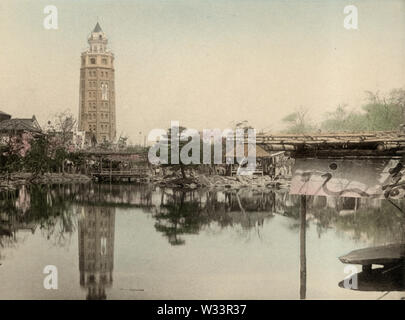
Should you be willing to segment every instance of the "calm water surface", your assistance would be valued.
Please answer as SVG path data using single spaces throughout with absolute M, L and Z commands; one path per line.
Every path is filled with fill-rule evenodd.
M 299 299 L 303 289 L 307 299 L 379 299 L 385 292 L 373 291 L 367 292 L 342 289 L 337 284 L 348 275 L 338 257 L 359 248 L 403 241 L 405 220 L 393 205 L 384 200 L 367 200 L 343 198 L 309 197 L 306 221 L 306 245 L 305 256 L 301 253 L 306 262 L 307 280 L 300 278 L 300 198 L 281 191 L 254 192 L 247 190 L 229 193 L 208 191 L 185 192 L 134 185 L 91 185 L 37 186 L 23 187 L 16 193 L 1 195 L 0 204 L 0 299 Z M 58 271 L 58 290 L 46 290 L 43 285 L 45 265 L 55 265 Z M 389 292 L 383 299 L 399 299 L 405 296 L 404 292 Z M 404 203 L 396 202 L 401 207 L 405 207 Z

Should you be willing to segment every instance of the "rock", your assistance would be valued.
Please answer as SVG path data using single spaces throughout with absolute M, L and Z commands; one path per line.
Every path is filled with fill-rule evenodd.
M 172 175 L 168 175 L 164 178 L 151 177 L 150 181 L 159 186 L 189 189 L 193 190 L 202 187 L 231 190 L 232 189 L 238 190 L 242 188 L 249 188 L 261 190 L 265 188 L 285 188 L 289 186 L 289 180 L 274 181 L 268 176 L 226 176 L 212 175 L 196 174 L 193 176 L 189 176 L 185 179 L 180 176 Z

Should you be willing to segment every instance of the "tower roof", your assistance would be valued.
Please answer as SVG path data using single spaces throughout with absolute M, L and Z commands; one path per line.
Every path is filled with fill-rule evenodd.
M 94 32 L 102 32 L 102 30 L 98 22 L 97 23 L 93 31 Z

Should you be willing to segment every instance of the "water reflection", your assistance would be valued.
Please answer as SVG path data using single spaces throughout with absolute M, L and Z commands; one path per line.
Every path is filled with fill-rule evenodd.
M 79 219 L 78 238 L 79 236 L 79 257 L 80 285 L 88 290 L 86 298 L 90 300 L 101 299 L 106 299 L 106 294 L 105 289 L 111 287 L 113 280 L 114 250 L 115 209 L 114 207 L 92 206 L 83 206 Z
M 362 266 L 362 272 L 354 272 L 339 283 L 339 287 L 347 289 L 362 291 L 405 291 L 405 244 L 389 244 L 391 245 L 377 246 L 355 250 L 338 258 L 342 263 Z
M 277 261 L 287 254 L 298 257 L 296 261 L 290 262 L 284 267 L 300 276 L 296 295 L 302 299 L 307 298 L 312 288 L 321 287 L 311 276 L 311 271 L 314 266 L 312 248 L 326 241 L 338 242 L 342 239 L 349 239 L 350 246 L 345 247 L 339 254 L 367 245 L 376 245 L 404 242 L 404 218 L 401 212 L 385 200 L 373 200 L 346 198 L 309 197 L 303 198 L 280 191 L 270 190 L 260 192 L 244 189 L 234 192 L 219 192 L 203 190 L 189 192 L 145 186 L 127 185 L 90 184 L 85 185 L 29 186 L 14 192 L 0 195 L 0 264 L 7 261 L 10 250 L 19 250 L 18 243 L 30 242 L 30 235 L 39 234 L 55 248 L 70 248 L 77 238 L 78 275 L 80 287 L 86 289 L 86 299 L 104 299 L 113 292 L 114 246 L 117 234 L 138 230 L 124 230 L 122 226 L 116 230 L 116 213 L 141 211 L 150 218 L 151 226 L 156 234 L 163 238 L 168 246 L 175 248 L 195 247 L 195 243 L 188 243 L 194 239 L 201 239 L 200 234 L 205 234 L 203 241 L 208 242 L 220 230 L 226 234 L 234 234 L 245 243 L 258 240 L 263 243 L 270 237 L 269 226 L 277 224 L 277 228 L 271 232 L 280 233 L 269 245 L 272 251 L 262 253 Z M 337 260 L 337 256 L 327 251 L 316 255 L 317 267 L 327 269 L 321 262 L 330 258 Z M 284 240 L 290 233 L 295 234 L 295 242 L 299 252 L 291 248 L 282 249 Z M 124 255 L 132 249 L 128 246 L 120 249 Z M 246 245 L 235 243 L 232 248 L 238 250 Z M 405 210 L 404 202 L 396 201 L 396 205 Z M 252 262 L 252 273 L 261 258 Z M 216 250 L 216 244 L 210 244 L 209 250 Z M 130 216 L 124 221 L 131 222 L 136 216 Z M 271 279 L 273 270 L 266 275 Z M 185 257 L 184 264 L 191 264 Z M 228 251 L 228 259 L 233 253 Z M 379 278 L 376 272 L 372 277 Z M 207 245 L 203 242 L 199 246 Z
M 274 214 L 272 208 L 274 205 L 274 193 L 268 193 L 254 194 L 250 192 L 244 193 L 220 193 L 211 191 L 195 193 L 186 193 L 181 191 L 171 190 L 162 190 L 160 203 L 154 209 L 153 217 L 156 219 L 155 227 L 157 231 L 162 233 L 168 240 L 171 245 L 184 245 L 185 241 L 181 237 L 181 235 L 188 234 L 198 234 L 201 229 L 213 223 L 217 224 L 222 228 L 238 225 L 242 228 L 242 231 L 257 230 L 262 226 L 265 219 L 271 218 Z
M 306 253 L 306 225 L 307 197 L 302 195 L 300 197 L 300 300 L 306 299 L 306 284 L 307 280 Z
M 352 275 L 348 278 L 338 283 L 339 287 L 343 289 L 348 289 L 360 291 L 377 291 L 382 292 L 401 291 L 405 291 L 404 272 L 404 265 L 402 264 L 397 266 L 388 268 L 379 268 L 368 271 L 363 271 Z

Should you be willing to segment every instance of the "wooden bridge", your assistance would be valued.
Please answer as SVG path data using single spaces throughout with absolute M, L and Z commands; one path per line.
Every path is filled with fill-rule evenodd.
M 334 133 L 300 134 L 295 135 L 293 134 L 276 135 L 268 134 L 258 134 L 256 138 L 256 143 L 268 151 L 290 151 L 292 156 L 298 158 L 310 158 L 315 157 L 319 158 L 338 157 L 374 157 L 400 157 L 405 154 L 405 132 L 401 131 L 381 131 L 379 132 L 341 133 L 332 134 Z
M 94 160 L 99 164 L 97 169 L 89 172 L 93 179 L 99 181 L 111 181 L 109 182 L 118 181 L 126 181 L 130 182 L 135 181 L 139 181 L 145 179 L 148 174 L 148 171 L 146 154 L 139 154 L 139 152 L 135 152 L 118 150 L 95 150 L 89 149 L 81 152 L 81 154 L 86 156 L 88 160 Z M 124 168 L 115 166 L 112 163 L 125 163 L 126 165 Z

